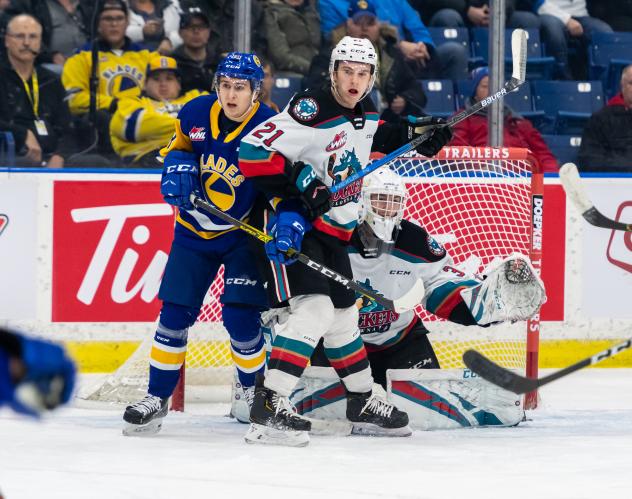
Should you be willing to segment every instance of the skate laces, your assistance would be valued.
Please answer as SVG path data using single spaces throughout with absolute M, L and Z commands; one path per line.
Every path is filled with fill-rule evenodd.
M 254 401 L 255 393 L 255 387 L 253 386 L 254 387 L 243 388 L 243 390 L 244 398 L 249 407 L 252 407 Z
M 393 405 L 387 402 L 375 394 L 372 394 L 367 401 L 361 412 L 362 413 L 366 411 L 385 417 L 390 417 L 394 407 Z
M 149 413 L 155 410 L 157 411 L 161 409 L 162 405 L 162 399 L 159 397 L 151 395 L 147 395 L 140 401 L 132 405 L 131 408 L 140 412 Z
M 288 397 L 284 397 L 280 396 L 275 392 L 272 396 L 272 402 L 275 408 L 275 415 L 282 413 L 286 414 L 288 417 L 299 418 L 299 417 L 296 413 L 296 409 L 290 401 Z

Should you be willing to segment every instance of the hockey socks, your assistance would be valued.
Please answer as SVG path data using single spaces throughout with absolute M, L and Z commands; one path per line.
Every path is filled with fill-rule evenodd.
M 171 396 L 179 379 L 179 371 L 185 360 L 187 346 L 188 328 L 179 330 L 169 329 L 160 321 L 154 337 L 150 358 L 150 362 L 149 385 L 148 390 L 149 394 L 162 398 L 167 398 Z
M 231 354 L 237 370 L 239 381 L 244 388 L 255 386 L 255 377 L 257 373 L 263 373 L 266 361 L 265 343 L 260 324 L 260 313 L 256 308 L 229 304 L 224 304 L 222 311 L 223 322 L 229 334 Z

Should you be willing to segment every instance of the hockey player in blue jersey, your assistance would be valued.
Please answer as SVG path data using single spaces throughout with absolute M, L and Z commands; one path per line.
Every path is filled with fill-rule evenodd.
M 45 411 L 53 409 L 69 401 L 75 382 L 75 367 L 62 347 L 50 342 L 22 335 L 0 327 L 0 406 L 7 405 L 17 412 L 37 417 Z
M 239 220 L 247 220 L 258 192 L 252 181 L 245 178 L 238 168 L 238 152 L 241 139 L 255 127 L 275 114 L 273 110 L 257 101 L 264 73 L 256 55 L 235 52 L 229 54 L 218 66 L 214 81 L 215 95 L 199 97 L 189 102 L 179 113 L 174 136 L 161 153 L 164 158 L 161 191 L 166 202 L 178 207 L 174 239 L 158 296 L 163 302 L 151 354 L 148 393 L 142 400 L 127 407 L 124 414 L 124 434 L 150 434 L 159 431 L 167 411 L 167 403 L 179 379 L 179 371 L 185 359 L 188 330 L 195 322 L 204 298 L 220 267 L 224 264 L 224 292 L 221 299 L 223 322 L 230 336 L 231 353 L 247 400 L 252 400 L 255 375 L 265 368 L 264 342 L 260 330 L 260 311 L 267 308 L 267 298 L 253 257 L 249 252 L 245 233 L 213 216 L 195 209 L 189 198 L 193 192 Z

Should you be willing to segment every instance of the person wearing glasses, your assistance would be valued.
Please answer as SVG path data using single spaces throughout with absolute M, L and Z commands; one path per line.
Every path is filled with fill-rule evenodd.
M 68 127 L 71 120 L 69 109 L 64 99 L 64 90 L 58 76 L 52 72 L 36 64 L 36 59 L 41 49 L 42 35 L 42 27 L 35 18 L 27 14 L 22 14 L 12 18 L 8 23 L 5 38 L 6 58 L 0 67 L 0 130 L 12 132 L 16 145 L 16 156 L 15 166 L 40 167 L 63 167 L 65 162 L 63 155 L 67 150 L 69 140 L 62 140 L 69 135 Z
M 111 116 L 115 112 L 119 98 L 139 96 L 145 83 L 147 66 L 151 58 L 155 53 L 132 42 L 125 34 L 128 24 L 128 6 L 123 0 L 104 0 L 100 6 L 97 29 L 98 62 L 97 117 L 97 128 L 99 132 L 99 151 L 103 154 L 112 153 L 109 137 L 109 124 Z M 90 97 L 90 79 L 92 67 L 92 44 L 88 43 L 67 60 L 62 73 L 62 82 L 66 90 L 71 113 L 76 116 L 85 117 L 89 111 Z

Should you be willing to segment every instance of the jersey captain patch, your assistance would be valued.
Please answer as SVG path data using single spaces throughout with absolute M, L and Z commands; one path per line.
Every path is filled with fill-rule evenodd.
M 311 120 L 318 114 L 319 110 L 319 106 L 315 99 L 310 97 L 306 97 L 298 100 L 293 106 L 292 111 L 295 117 L 303 121 L 307 121 Z

